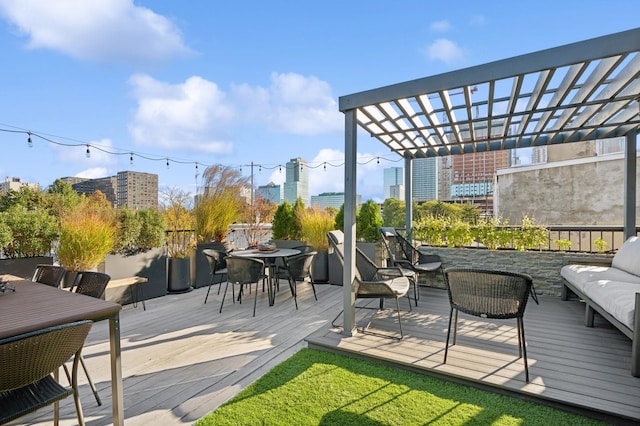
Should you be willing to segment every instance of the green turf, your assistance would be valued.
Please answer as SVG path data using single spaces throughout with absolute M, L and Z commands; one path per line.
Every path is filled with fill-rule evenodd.
M 446 425 L 601 425 L 597 421 L 548 407 L 405 371 L 317 350 L 304 349 L 274 368 L 231 400 L 212 413 L 196 422 L 195 426 L 216 425 Z

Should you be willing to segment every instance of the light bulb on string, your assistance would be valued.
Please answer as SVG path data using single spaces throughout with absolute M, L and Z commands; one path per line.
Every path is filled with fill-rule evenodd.
M 132 165 L 134 160 L 133 157 L 133 153 L 131 153 L 130 156 L 130 164 Z
M 169 159 L 167 157 L 166 162 L 166 166 L 168 170 L 170 167 Z
M 377 158 L 377 164 L 379 165 L 380 164 L 380 160 L 378 156 Z
M 197 163 L 196 161 L 195 166 L 196 172 L 198 169 L 198 161 Z
M 31 134 L 32 133 L 28 132 L 28 138 L 27 143 L 28 141 L 28 147 L 31 148 L 33 147 L 33 143 L 32 141 Z
M 324 171 L 326 171 L 326 162 L 324 162 L 323 169 L 324 167 Z
M 260 175 L 262 170 L 261 165 L 259 165 L 259 166 L 259 170 L 258 171 Z
M 279 171 L 281 174 L 282 169 L 281 171 L 282 168 L 280 164 L 279 167 Z
M 89 145 L 86 145 L 87 149 L 86 147 L 86 157 L 88 158 L 92 157 L 91 156 Z

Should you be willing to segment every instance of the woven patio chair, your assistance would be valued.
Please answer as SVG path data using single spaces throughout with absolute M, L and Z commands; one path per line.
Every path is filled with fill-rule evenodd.
M 308 278 L 312 287 L 315 300 L 318 301 L 312 272 L 312 263 L 317 252 L 312 251 L 288 257 L 285 262 L 285 270 L 278 270 L 278 279 L 283 278 L 287 279 L 295 302 L 296 309 L 298 309 L 297 298 L 297 282 L 300 281 L 305 282 Z
M 522 273 L 466 268 L 449 268 L 444 271 L 445 280 L 450 302 L 450 313 L 446 347 L 444 357 L 444 364 L 447 360 L 452 322 L 453 322 L 453 346 L 456 342 L 458 315 L 459 311 L 471 315 L 483 318 L 496 319 L 516 319 L 518 339 L 519 358 L 524 358 L 525 378 L 529 383 L 529 377 L 523 318 L 528 299 L 532 292 L 532 277 Z M 533 299 L 537 302 L 537 298 Z
M 218 294 L 220 294 L 221 285 L 224 279 L 227 274 L 226 261 L 225 259 L 226 253 L 220 250 L 208 249 L 203 249 L 202 252 L 207 260 L 210 272 L 210 281 L 204 303 L 206 304 L 210 291 L 211 285 L 218 283 Z
M 111 276 L 107 274 L 91 271 L 79 271 L 75 286 L 72 290 L 76 293 L 85 295 L 91 297 L 102 299 Z M 84 371 L 91 389 L 93 393 L 98 406 L 102 405 L 97 389 L 91 378 L 87 367 L 83 357 L 80 355 L 80 362 Z M 64 367 L 68 378 L 70 377 L 66 364 Z
M 4 424 L 54 403 L 54 424 L 59 424 L 59 412 L 58 401 L 73 395 L 79 425 L 85 425 L 78 390 L 77 370 L 82 347 L 92 325 L 92 321 L 81 321 L 52 327 L 0 340 L 0 402 L 0 424 Z M 71 387 L 64 387 L 52 375 L 73 356 Z
M 376 298 L 380 300 L 378 310 L 383 309 L 384 299 L 394 299 L 396 303 L 396 308 L 400 332 L 400 340 L 404 337 L 402 326 L 399 303 L 399 299 L 407 294 L 410 289 L 410 280 L 402 274 L 401 268 L 378 268 L 372 275 L 368 265 L 362 261 L 362 257 L 367 256 L 356 248 L 355 288 L 356 298 L 365 299 Z M 328 237 L 330 245 L 330 250 L 334 251 L 343 268 L 344 268 L 344 236 L 342 231 L 337 230 L 328 232 Z M 333 327 L 337 319 L 344 312 L 340 312 L 332 322 Z M 369 329 L 371 321 L 362 330 L 363 332 Z M 357 307 L 359 309 L 366 307 Z
M 32 280 L 34 282 L 45 284 L 54 287 L 60 287 L 62 281 L 65 276 L 66 272 L 66 268 L 62 266 L 51 265 L 45 264 L 37 264 Z
M 388 258 L 389 266 L 395 266 L 411 270 L 416 274 L 415 278 L 414 295 L 416 302 L 416 306 L 419 298 L 419 292 L 417 286 L 417 279 L 420 274 L 430 274 L 437 273 L 438 271 L 442 272 L 442 263 L 440 255 L 423 253 L 413 246 L 409 241 L 399 234 L 395 228 L 391 227 L 381 227 L 380 231 L 382 239 L 388 254 Z
M 227 281 L 219 312 L 221 313 L 223 307 L 229 284 L 232 286 L 232 296 L 234 304 L 235 302 L 235 293 L 234 288 L 235 284 L 240 285 L 238 299 L 241 304 L 245 285 L 249 285 L 249 289 L 252 283 L 256 283 L 256 292 L 254 300 L 253 315 L 255 318 L 258 290 L 258 284 L 261 279 L 264 287 L 264 281 L 267 277 L 265 274 L 265 264 L 263 260 L 246 257 L 238 257 L 230 256 L 226 258 L 227 270 Z M 270 284 L 269 291 L 272 291 Z

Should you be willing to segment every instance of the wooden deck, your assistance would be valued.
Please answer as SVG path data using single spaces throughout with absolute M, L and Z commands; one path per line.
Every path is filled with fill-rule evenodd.
M 522 360 L 518 359 L 515 321 L 489 321 L 461 315 L 457 346 L 450 347 L 448 364 L 442 364 L 448 317 L 448 302 L 445 291 L 421 287 L 420 307 L 410 312 L 402 311 L 406 338 L 400 342 L 381 334 L 397 335 L 397 318 L 390 309 L 377 314 L 368 332 L 346 337 L 328 324 L 341 310 L 342 286 L 316 285 L 319 301 L 315 301 L 308 285 L 302 285 L 298 300 L 300 309 L 296 311 L 289 292 L 281 288 L 274 307 L 268 307 L 266 293 L 259 293 L 256 317 L 251 317 L 253 295 L 247 296 L 243 304 L 225 304 L 222 314 L 218 313 L 221 297 L 214 293 L 207 304 L 203 304 L 206 288 L 149 300 L 146 310 L 126 306 L 121 315 L 125 414 L 125 425 L 189 425 L 232 397 L 271 368 L 304 346 L 319 347 L 382 361 L 419 371 L 579 411 L 586 410 L 616 424 L 640 422 L 640 379 L 629 375 L 630 341 L 601 319 L 592 330 L 583 326 L 583 306 L 577 301 L 563 302 L 558 299 L 542 297 L 540 305 L 530 304 L 524 316 L 531 382 L 525 384 Z M 81 373 L 81 398 L 88 425 L 108 425 L 111 421 L 108 331 L 106 322 L 96 323 L 87 341 L 83 354 L 102 397 L 103 407 L 98 407 Z M 52 409 L 46 408 L 14 424 L 51 424 Z M 64 425 L 76 424 L 72 399 L 68 397 L 61 409 Z M 370 315 L 371 311 L 359 309 L 358 316 Z M 400 307 L 409 307 L 405 299 Z

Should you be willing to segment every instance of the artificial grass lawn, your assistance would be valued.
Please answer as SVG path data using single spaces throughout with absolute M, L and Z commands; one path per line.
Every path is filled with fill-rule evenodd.
M 217 410 L 196 422 L 194 426 L 217 425 L 424 425 L 556 425 L 600 425 L 604 423 L 563 411 L 402 370 L 312 349 L 303 349 L 274 368 Z

